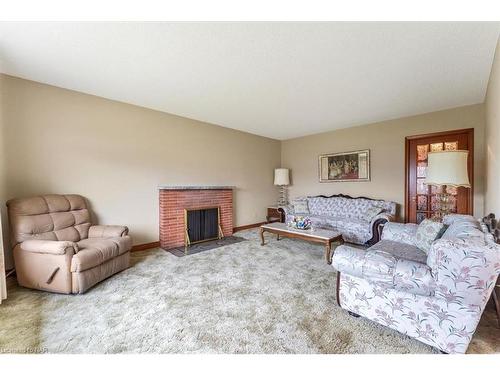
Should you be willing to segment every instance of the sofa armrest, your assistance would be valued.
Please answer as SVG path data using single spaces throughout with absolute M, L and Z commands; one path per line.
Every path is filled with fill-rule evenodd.
M 292 215 L 294 215 L 294 212 L 293 205 L 289 204 L 289 205 L 284 206 L 280 206 L 279 205 L 278 210 L 284 212 L 285 216 Z
M 395 217 L 389 213 L 385 212 L 382 212 L 373 217 L 370 222 L 369 229 L 371 238 L 368 242 L 369 245 L 373 245 L 378 242 L 381 238 L 382 228 L 386 223 L 394 221 Z
M 292 219 L 295 214 L 294 210 L 293 205 L 289 204 L 285 206 L 280 206 L 279 205 L 278 210 L 282 215 L 282 219 L 281 219 L 283 223 L 288 223 Z
M 28 240 L 23 242 L 19 245 L 22 250 L 34 253 L 39 253 L 57 255 L 61 255 L 65 254 L 69 250 L 73 250 L 76 254 L 78 251 L 78 247 L 76 243 L 69 241 L 63 241 L 41 240 Z
M 94 225 L 89 228 L 88 238 L 99 238 L 122 237 L 128 235 L 128 227 L 124 226 L 114 225 Z
M 425 264 L 396 257 L 385 251 L 379 250 L 364 250 L 351 247 L 343 244 L 336 249 L 333 257 L 332 264 L 337 271 L 350 276 L 361 278 L 385 287 L 410 293 L 427 296 L 433 295 L 436 289 L 436 285 L 432 275 L 430 267 Z
M 439 239 L 432 244 L 427 259 L 427 265 L 431 268 L 436 284 L 436 296 L 443 298 L 449 303 L 457 303 L 467 306 L 485 307 L 500 272 L 500 245 L 492 243 L 487 243 L 474 238 L 457 238 L 452 240 L 444 239 Z
M 415 239 L 418 226 L 419 225 L 411 223 L 405 224 L 392 222 L 388 222 L 384 225 L 381 237 L 382 240 L 388 240 L 405 243 L 411 245 L 415 245 Z
M 395 219 L 396 218 L 392 215 L 386 212 L 382 212 L 372 218 L 370 222 L 370 226 L 371 228 L 373 227 L 375 223 L 380 222 L 378 223 L 393 222 Z
M 362 277 L 363 271 L 363 265 L 366 254 L 366 250 L 364 250 L 347 245 L 341 245 L 336 248 L 332 260 L 332 266 L 339 272 L 347 274 L 351 276 Z

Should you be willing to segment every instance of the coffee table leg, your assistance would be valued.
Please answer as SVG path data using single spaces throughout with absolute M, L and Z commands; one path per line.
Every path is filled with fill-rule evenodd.
M 277 234 L 277 241 L 280 241 L 280 236 L 281 235 Z
M 331 254 L 331 243 L 329 242 L 326 243 L 325 252 L 325 259 L 328 265 L 332 263 Z
M 334 250 L 332 250 L 332 244 L 333 243 L 329 242 L 326 247 L 327 250 L 325 252 L 326 260 L 328 264 L 332 264 L 332 262 L 333 254 Z M 344 244 L 344 242 L 343 238 L 342 238 L 337 241 L 335 241 L 335 248 L 337 248 L 339 246 Z M 326 252 L 328 252 L 328 255 L 326 255 Z
M 261 245 L 262 246 L 266 245 L 265 244 L 264 237 L 264 229 L 262 228 L 260 228 Z

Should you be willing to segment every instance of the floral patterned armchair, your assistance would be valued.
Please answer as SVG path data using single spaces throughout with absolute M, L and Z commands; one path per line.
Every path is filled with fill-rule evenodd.
M 340 306 L 354 315 L 360 315 L 408 335 L 447 353 L 465 353 L 500 273 L 500 247 L 482 224 L 471 216 L 459 215 L 449 215 L 443 220 L 448 227 L 441 238 L 433 242 L 427 255 L 414 244 L 418 225 L 412 224 L 386 223 L 383 230 L 381 241 L 366 250 L 344 245 L 336 249 L 332 263 L 337 271 L 337 300 Z

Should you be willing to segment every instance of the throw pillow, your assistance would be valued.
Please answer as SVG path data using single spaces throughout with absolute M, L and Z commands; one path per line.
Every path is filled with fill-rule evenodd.
M 308 204 L 307 200 L 293 200 L 292 203 L 294 209 L 294 213 L 297 214 L 309 214 L 309 211 Z
M 365 211 L 363 217 L 366 221 L 370 221 L 377 215 L 383 211 L 383 209 L 379 207 L 375 206 L 372 206 Z
M 440 222 L 435 221 L 428 219 L 424 219 L 419 225 L 416 234 L 416 238 L 415 245 L 427 254 L 430 249 L 432 243 L 441 235 L 444 228 L 444 224 Z

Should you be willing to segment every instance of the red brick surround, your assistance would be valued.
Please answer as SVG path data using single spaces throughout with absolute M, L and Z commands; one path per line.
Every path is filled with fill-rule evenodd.
M 184 245 L 185 237 L 184 209 L 189 209 L 216 206 L 220 206 L 220 218 L 222 230 L 225 236 L 230 236 L 233 232 L 233 204 L 232 189 L 206 189 L 200 188 L 184 189 L 170 189 L 160 189 L 159 194 L 159 204 L 160 218 L 159 222 L 160 242 L 160 247 L 164 249 L 168 249 Z

